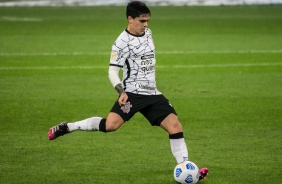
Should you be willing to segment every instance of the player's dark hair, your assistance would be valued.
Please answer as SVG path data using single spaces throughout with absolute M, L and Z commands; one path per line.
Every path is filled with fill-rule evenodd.
M 151 16 L 151 13 L 149 9 L 146 5 L 146 4 L 140 1 L 132 1 L 128 3 L 126 13 L 126 17 L 131 16 L 133 19 L 140 16 L 144 14 Z

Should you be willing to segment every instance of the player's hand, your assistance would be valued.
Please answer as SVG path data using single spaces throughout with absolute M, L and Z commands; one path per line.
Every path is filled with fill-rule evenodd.
M 121 106 L 125 105 L 128 99 L 128 97 L 126 93 L 124 92 L 122 93 L 121 94 L 118 100 L 118 101 Z

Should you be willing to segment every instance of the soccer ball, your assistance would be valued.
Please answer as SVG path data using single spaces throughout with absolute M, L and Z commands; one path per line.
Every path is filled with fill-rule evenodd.
M 199 170 L 198 166 L 194 163 L 190 161 L 185 161 L 177 165 L 176 166 L 174 170 L 174 178 L 177 183 L 182 184 L 195 184 L 198 182 L 200 174 L 199 175 Z

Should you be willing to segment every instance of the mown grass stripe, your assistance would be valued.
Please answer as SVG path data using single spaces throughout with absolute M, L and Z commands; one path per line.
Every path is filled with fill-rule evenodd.
M 162 65 L 157 65 L 157 68 L 172 68 L 176 69 L 187 68 L 210 68 L 229 67 L 243 67 L 262 66 L 278 66 L 282 65 L 282 62 L 277 62 L 273 63 L 246 63 L 226 64 L 217 64 L 197 65 L 176 65 L 172 66 Z M 38 67 L 0 67 L 0 70 L 59 70 L 78 69 L 105 69 L 109 67 L 107 66 L 64 66 L 54 67 L 44 66 L 40 66 Z

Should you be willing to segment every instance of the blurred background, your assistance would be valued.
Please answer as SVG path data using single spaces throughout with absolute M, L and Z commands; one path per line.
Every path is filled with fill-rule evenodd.
M 129 2 L 131 0 L 0 0 L 0 6 L 66 6 L 64 5 L 71 6 L 76 5 L 80 6 L 84 6 L 107 5 L 123 5 Z M 150 5 L 164 5 L 162 6 L 171 5 L 181 6 L 186 5 L 188 6 L 193 5 L 252 5 L 275 4 L 281 4 L 282 0 L 144 0 L 142 1 Z

